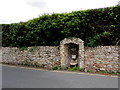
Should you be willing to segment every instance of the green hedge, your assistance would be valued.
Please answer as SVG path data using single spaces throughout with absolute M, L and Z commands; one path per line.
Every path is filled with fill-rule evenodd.
M 26 47 L 30 46 L 49 45 L 59 45 L 59 42 L 63 39 L 67 37 L 76 37 L 80 38 L 85 41 L 85 46 L 90 46 L 92 47 L 100 45 L 116 45 L 120 38 L 120 6 L 113 6 L 115 7 L 111 7 L 105 8 L 95 9 L 80 11 L 76 11 L 69 13 L 56 14 L 48 15 L 44 15 L 29 21 L 25 22 L 16 23 L 12 24 L 2 24 L 2 41 L 4 47 L 9 46 Z

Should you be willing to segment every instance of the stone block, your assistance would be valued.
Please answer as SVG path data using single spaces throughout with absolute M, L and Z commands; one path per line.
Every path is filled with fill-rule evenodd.
M 105 71 L 107 69 L 103 68 L 100 68 L 101 71 Z

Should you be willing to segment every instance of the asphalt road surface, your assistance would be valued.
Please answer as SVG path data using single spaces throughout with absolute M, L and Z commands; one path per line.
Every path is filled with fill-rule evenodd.
M 5 88 L 118 88 L 118 77 L 105 76 L 97 75 L 92 75 L 80 73 L 63 72 L 56 72 L 41 70 L 37 70 L 25 68 L 16 67 L 6 66 L 2 66 L 2 87 Z

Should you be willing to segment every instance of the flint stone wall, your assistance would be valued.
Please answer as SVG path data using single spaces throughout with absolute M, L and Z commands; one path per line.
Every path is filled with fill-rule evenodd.
M 111 71 L 117 71 L 119 70 L 120 60 L 119 62 L 120 54 L 120 50 L 118 46 L 99 46 L 101 47 L 89 48 L 85 48 L 85 68 L 86 68 L 93 71 L 98 71 L 102 70 Z
M 2 47 L 2 63 L 13 64 L 25 65 L 36 66 L 50 68 L 55 66 L 56 65 L 60 65 L 60 61 L 59 63 L 60 59 L 59 48 L 58 46 L 41 46 L 37 47 L 28 47 L 27 50 L 23 50 L 23 51 L 16 47 Z
M 15 47 L 4 47 L 0 48 L 0 51 L 3 51 L 1 52 L 0 53 L 0 61 L 1 63 L 12 64 L 16 64 L 14 65 L 20 64 L 24 65 L 37 66 L 42 67 L 51 68 L 55 66 L 61 65 L 60 48 L 59 46 L 40 46 L 36 47 L 28 47 L 27 50 L 21 51 L 19 48 Z M 84 47 L 84 68 L 89 69 L 87 70 L 97 71 L 104 70 L 113 71 L 117 71 L 119 70 L 120 60 L 120 50 L 118 46 L 100 46 L 102 47 L 88 48 Z

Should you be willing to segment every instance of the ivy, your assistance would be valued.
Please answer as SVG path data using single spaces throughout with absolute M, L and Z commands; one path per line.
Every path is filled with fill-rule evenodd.
M 11 24 L 2 24 L 2 46 L 6 47 L 9 46 L 26 47 L 30 46 L 51 45 L 59 45 L 61 40 L 68 37 L 76 37 L 81 38 L 84 42 L 86 47 L 87 46 L 94 47 L 100 45 L 116 45 L 120 38 L 120 6 L 116 6 L 112 7 L 96 9 L 92 9 L 81 11 L 76 11 L 69 13 L 65 13 L 48 15 L 48 14 L 40 16 L 41 17 L 35 18 L 26 22 L 15 23 Z

